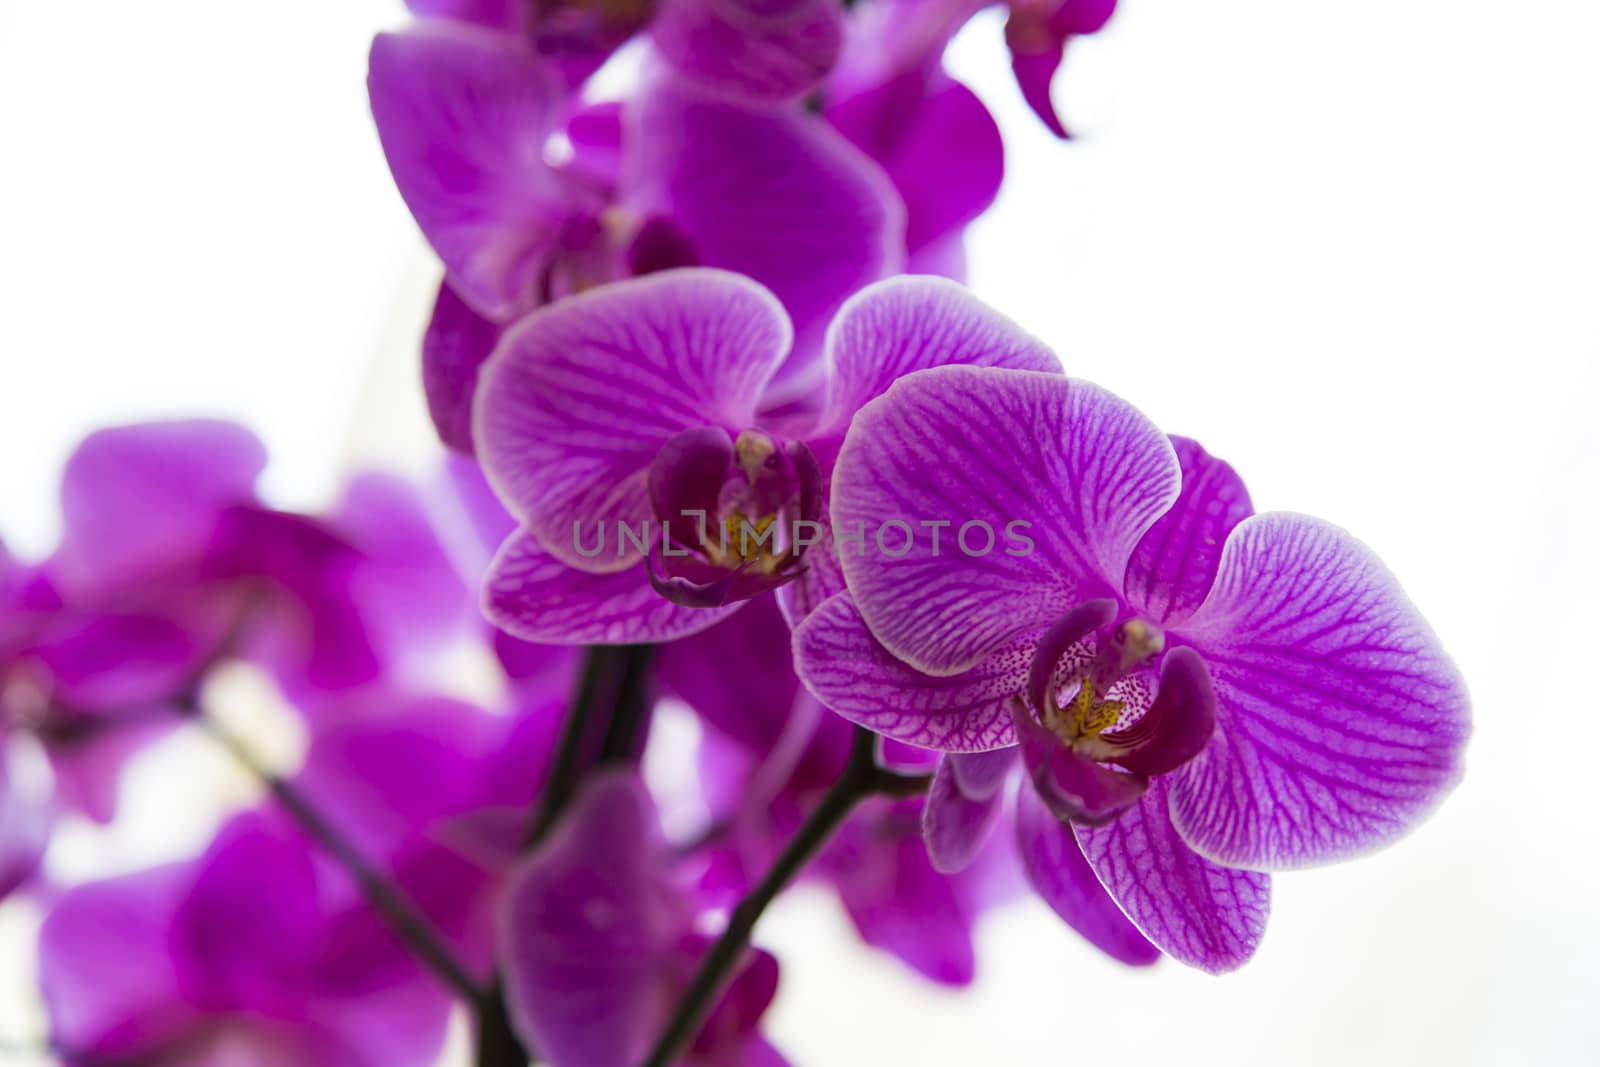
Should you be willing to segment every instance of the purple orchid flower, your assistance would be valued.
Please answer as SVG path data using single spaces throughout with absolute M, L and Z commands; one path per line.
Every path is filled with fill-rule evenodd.
M 556 76 L 519 39 L 453 23 L 427 23 L 400 34 L 380 34 L 372 48 L 368 83 L 374 117 L 398 189 L 447 271 L 424 343 L 424 377 L 431 412 L 446 444 L 471 452 L 468 414 L 475 377 L 507 323 L 535 308 L 604 283 L 677 265 L 715 266 L 748 274 L 776 292 L 801 331 L 794 362 L 782 372 L 799 391 L 811 380 L 822 329 L 845 298 L 866 283 L 899 271 L 904 263 L 904 209 L 883 171 L 818 117 L 789 104 L 751 104 L 725 99 L 671 77 L 653 77 L 623 108 L 601 105 L 573 111 Z
M 614 643 L 663 641 L 705 629 L 752 597 L 776 589 L 787 614 L 796 619 L 842 587 L 823 503 L 833 461 L 856 410 L 904 374 L 929 366 L 965 362 L 1031 369 L 1054 369 L 1057 361 L 1040 343 L 948 281 L 929 278 L 891 279 L 860 292 L 836 316 L 825 343 L 823 392 L 814 409 L 774 413 L 767 406 L 768 382 L 787 354 L 794 333 L 773 294 L 748 279 L 720 271 L 687 268 L 610 286 L 543 309 L 518 325 L 483 369 L 475 411 L 475 435 L 485 473 L 522 528 L 504 543 L 486 578 L 484 609 L 498 626 L 531 642 Z
M 802 689 L 793 669 L 788 625 L 771 599 L 754 603 L 735 618 L 661 648 L 656 661 L 656 679 L 667 693 L 689 704 L 705 727 L 700 767 L 713 829 L 694 859 L 704 867 L 701 890 L 731 908 L 752 886 L 847 764 L 854 730 L 844 719 L 831 714 Z M 1010 899 L 1017 880 L 1014 852 L 1004 838 L 992 838 L 959 873 L 936 872 L 921 839 L 922 799 L 875 798 L 862 805 L 818 857 L 809 873 L 832 887 L 863 941 L 892 954 L 932 981 L 959 986 L 972 982 L 976 964 L 972 929 L 981 913 Z M 883 758 L 903 771 L 933 770 L 937 754 L 888 741 Z
M 431 1064 L 442 1042 L 450 1004 L 447 994 L 406 960 L 401 946 L 361 935 L 371 918 L 364 910 L 324 902 L 316 863 L 302 838 L 266 815 L 248 814 L 231 821 L 199 860 L 76 887 L 63 894 L 46 918 L 40 936 L 41 983 L 56 1045 L 68 1065 L 132 1064 L 154 1067 L 201 1067 L 222 1062 L 400 1067 Z
M 120 767 L 131 755 L 186 719 L 208 671 L 223 659 L 243 657 L 267 667 L 291 697 L 309 707 L 319 694 L 398 679 L 425 648 L 441 643 L 471 619 L 471 597 L 434 537 L 413 491 L 391 478 L 373 475 L 354 478 L 333 514 L 321 519 L 266 509 L 255 496 L 254 482 L 265 461 L 264 449 L 246 430 L 227 423 L 198 421 L 148 424 L 104 430 L 90 436 L 70 458 L 62 482 L 64 534 L 54 555 L 37 566 L 13 567 L 5 604 L 0 604 L 0 740 L 27 737 L 41 746 L 53 770 L 56 806 L 104 822 L 113 818 Z
M 473 23 L 513 34 L 525 40 L 536 55 L 561 73 L 564 84 L 575 88 L 595 72 L 618 47 L 646 27 L 655 47 L 683 77 L 728 96 L 764 100 L 793 100 L 813 90 L 836 62 L 843 41 L 843 12 L 838 0 L 627 0 L 602 5 L 575 0 L 408 0 L 407 7 L 421 17 L 437 16 Z
M 946 44 L 975 7 L 950 8 L 945 19 L 927 18 L 927 11 L 896 0 L 876 0 L 852 10 L 844 53 L 825 87 L 823 113 L 830 123 L 883 167 L 907 208 L 907 272 L 941 274 L 960 281 L 966 274 L 962 230 L 993 203 L 1004 175 L 1004 148 L 1000 131 L 988 110 L 971 90 L 945 72 L 941 60 Z
M 1344 858 L 1377 847 L 1419 823 L 1455 782 L 1469 727 L 1463 682 L 1426 624 L 1376 558 L 1345 532 L 1315 519 L 1282 513 L 1254 515 L 1238 476 L 1190 441 L 1170 440 L 1123 401 L 1085 382 L 1014 371 L 952 366 L 909 377 L 861 412 L 841 453 L 831 498 L 835 523 L 942 520 L 958 531 L 959 551 L 884 551 L 867 537 L 863 551 L 840 557 L 849 590 L 820 607 L 795 633 L 800 675 L 821 700 L 845 716 L 893 737 L 959 754 L 1017 746 L 1033 787 L 1023 791 L 1021 818 L 1025 860 L 1059 892 L 1082 892 L 1073 846 L 1142 933 L 1170 956 L 1218 972 L 1244 963 L 1259 942 L 1269 902 L 1267 872 Z M 961 806 L 985 803 L 997 771 L 952 759 L 943 793 Z M 959 809 L 931 814 L 934 848 L 959 861 L 962 837 L 984 822 Z M 1016 544 L 960 533 L 1016 523 Z
M 666 852 L 653 802 L 635 772 L 615 769 L 589 779 L 546 843 L 519 865 L 502 897 L 498 942 L 512 1020 L 518 1034 L 552 1067 L 632 1067 L 643 1059 L 710 942 L 696 927 L 698 907 L 692 894 L 672 881 L 664 869 Z M 759 1033 L 760 1018 L 777 990 L 777 960 L 762 951 L 752 950 L 680 1063 L 687 1067 L 781 1067 L 786 1061 Z

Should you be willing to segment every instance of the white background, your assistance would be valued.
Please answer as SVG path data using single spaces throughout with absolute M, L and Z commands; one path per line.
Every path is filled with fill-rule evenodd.
M 930 990 L 892 962 L 856 949 L 832 901 L 804 892 L 781 905 L 759 932 L 785 958 L 785 984 L 769 1030 L 801 1067 L 885 1064 L 1571 1064 L 1600 1062 L 1597 629 L 1589 608 L 1600 601 L 1600 444 L 1596 440 L 1600 342 L 1600 9 L 1581 0 L 1126 1 L 1105 34 L 1073 45 L 1056 90 L 1079 141 L 1055 143 L 1018 104 L 992 12 L 957 41 L 950 65 L 990 102 L 1008 136 L 1009 178 L 999 206 L 972 231 L 973 287 L 1059 349 L 1070 371 L 1120 391 L 1168 429 L 1197 437 L 1244 472 L 1260 508 L 1312 511 L 1352 529 L 1382 554 L 1441 632 L 1472 684 L 1478 719 L 1465 783 L 1429 825 L 1385 854 L 1341 867 L 1279 877 L 1266 945 L 1241 974 L 1215 980 L 1168 963 L 1136 974 L 1103 962 L 1032 901 L 983 926 L 980 986 L 962 995 Z M 421 469 L 432 455 L 421 419 L 414 348 L 436 269 L 390 185 L 364 106 L 364 51 L 372 31 L 402 20 L 398 0 L 280 0 L 268 5 L 169 0 L 0 0 L 0 532 L 17 551 L 44 552 L 55 534 L 54 480 L 73 441 L 104 422 L 210 412 L 249 421 L 274 450 L 268 487 L 284 504 L 315 505 L 350 461 L 379 459 Z M 0 970 L 25 974 L 26 918 L 0 920 Z M 8 992 L 0 1023 L 29 1015 Z

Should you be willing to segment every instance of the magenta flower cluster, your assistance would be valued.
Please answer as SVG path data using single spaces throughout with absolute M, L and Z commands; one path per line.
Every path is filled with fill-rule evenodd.
M 1458 779 L 1470 715 L 1462 678 L 1394 577 L 1351 533 L 1306 515 L 1257 511 L 1234 468 L 1063 367 L 1052 349 L 963 287 L 963 230 L 994 201 L 1004 170 L 1000 133 L 978 97 L 942 69 L 944 47 L 987 0 L 412 0 L 413 24 L 374 40 L 368 80 L 373 118 L 398 191 L 444 269 L 421 351 L 422 384 L 448 462 L 433 483 L 362 473 L 316 514 L 276 510 L 257 490 L 266 452 L 244 428 L 206 420 L 104 429 L 82 442 L 61 480 L 61 543 L 42 561 L 0 556 L 0 894 L 38 903 L 42 1046 L 66 1065 L 422 1067 L 437 1062 L 453 1015 L 470 1015 L 478 1067 L 776 1067 L 788 1061 L 762 1029 L 781 964 L 751 943 L 766 905 L 796 880 L 827 887 L 865 944 L 945 986 L 974 981 L 976 920 L 1031 889 L 1092 946 L 1127 966 L 1168 958 L 1216 974 L 1247 963 L 1266 929 L 1271 874 L 1360 855 L 1395 840 L 1425 819 Z M 195 853 L 160 866 L 69 880 L 54 856 L 57 828 L 114 823 L 130 763 L 161 761 L 178 733 L 202 734 L 257 784 Z M 1068 42 L 1106 24 L 1112 0 L 1010 0 L 1004 38 L 1021 96 L 1063 138 L 1049 88 Z M 304 756 L 274 762 L 228 706 L 246 675 L 291 709 Z M 693 763 L 646 776 L 645 754 Z

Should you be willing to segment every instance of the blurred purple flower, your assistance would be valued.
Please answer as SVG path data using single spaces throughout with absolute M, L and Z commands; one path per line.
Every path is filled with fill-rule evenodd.
M 704 725 L 701 768 L 712 829 L 692 860 L 703 867 L 702 888 L 717 902 L 731 908 L 748 891 L 847 765 L 854 729 L 802 690 L 794 673 L 787 624 L 771 600 L 753 604 L 736 618 L 660 649 L 656 677 L 666 692 L 690 705 Z M 976 969 L 972 929 L 981 912 L 1008 899 L 1016 881 L 1015 858 L 1007 840 L 995 838 L 957 875 L 935 872 L 921 838 L 922 800 L 877 798 L 864 802 L 814 862 L 808 874 L 831 884 L 863 941 L 894 954 L 930 980 L 952 985 L 969 984 Z M 932 770 L 937 755 L 890 741 L 885 757 L 902 771 Z
M 441 1044 L 450 1003 L 447 993 L 408 961 L 401 947 L 354 935 L 370 921 L 364 908 L 325 903 L 316 864 L 303 839 L 267 815 L 246 814 L 226 825 L 205 855 L 194 861 L 75 887 L 62 895 L 46 918 L 40 936 L 40 977 L 55 1043 L 69 1067 L 132 1062 L 151 1067 L 202 1067 L 223 1062 L 400 1067 L 431 1064 Z
M 512 1020 L 519 1035 L 552 1067 L 632 1067 L 642 1060 L 710 943 L 697 927 L 698 905 L 690 890 L 673 882 L 666 870 L 667 855 L 653 802 L 634 771 L 605 771 L 589 779 L 549 838 L 517 868 L 501 901 L 498 945 Z M 760 1035 L 759 1022 L 777 987 L 777 960 L 762 951 L 752 949 L 682 1060 L 684 1067 L 781 1067 L 787 1061 Z
M 120 767 L 130 756 L 192 714 L 206 675 L 223 658 L 247 657 L 268 668 L 289 695 L 309 707 L 319 695 L 398 677 L 421 650 L 470 620 L 471 597 L 435 539 L 413 491 L 395 479 L 371 474 L 354 479 L 326 520 L 263 508 L 253 484 L 266 459 L 259 442 L 244 429 L 225 422 L 146 423 L 91 434 L 68 461 L 62 484 L 64 530 L 57 551 L 36 567 L 9 566 L 0 602 L 0 741 L 25 734 L 41 746 L 53 769 L 56 805 L 104 822 L 113 818 Z
M 1419 823 L 1457 779 L 1469 721 L 1465 687 L 1432 632 L 1372 553 L 1335 526 L 1287 513 L 1252 516 L 1246 490 L 1231 469 L 1189 441 L 1168 439 L 1127 403 L 1091 385 L 1057 376 L 952 366 L 909 377 L 861 412 L 840 455 L 832 499 L 835 523 L 880 522 L 886 516 L 1002 527 L 1016 519 L 1029 523 L 1027 549 L 890 554 L 869 548 L 841 556 L 849 591 L 818 608 L 795 634 L 800 674 L 812 691 L 841 714 L 894 738 L 962 754 L 1017 745 L 1031 783 L 1020 812 L 1024 852 L 1038 886 L 1069 861 L 1073 834 L 1097 876 L 1146 937 L 1179 960 L 1215 972 L 1238 966 L 1255 950 L 1268 908 L 1268 871 L 1334 860 L 1375 848 Z M 972 775 L 956 760 L 946 773 L 946 799 L 983 803 L 994 772 Z M 935 845 L 959 857 L 960 835 L 932 814 Z M 981 828 L 983 820 L 955 809 L 952 825 Z M 1063 874 L 1055 891 L 1076 891 Z
M 896 278 L 866 289 L 845 305 L 830 327 L 823 357 L 824 384 L 813 406 L 778 412 L 767 407 L 769 380 L 789 350 L 793 332 L 774 295 L 744 277 L 706 269 L 686 269 L 608 286 L 539 311 L 510 334 L 482 373 L 475 413 L 479 458 L 499 497 L 523 524 L 503 545 L 486 578 L 484 609 L 501 628 L 533 642 L 618 643 L 664 641 L 706 628 L 753 596 L 779 588 L 786 613 L 796 619 L 842 587 L 824 506 L 833 461 L 854 413 L 903 374 L 952 362 L 1054 370 L 1056 358 L 1040 343 L 948 281 L 930 278 Z
M 674 266 L 701 264 L 746 273 L 774 291 L 798 325 L 802 341 L 784 374 L 800 390 L 814 373 L 816 344 L 828 319 L 851 292 L 904 266 L 904 208 L 881 170 L 818 117 L 788 104 L 746 103 L 718 96 L 673 77 L 653 75 L 626 105 L 579 107 L 568 100 L 559 79 L 521 40 L 456 24 L 427 22 L 403 33 L 379 35 L 373 44 L 368 81 L 373 114 L 397 187 L 447 272 L 424 342 L 424 379 L 434 420 L 447 445 L 470 452 L 469 401 L 478 368 L 494 347 L 503 326 L 527 311 L 607 282 Z
M 797 98 L 815 87 L 837 60 L 843 39 L 843 15 L 839 0 L 610 0 L 602 4 L 591 0 L 408 0 L 407 6 L 420 17 L 441 16 L 506 32 L 519 38 L 571 88 L 580 85 L 604 63 L 617 48 L 647 26 L 652 43 L 681 76 L 727 96 L 760 100 L 780 100 Z

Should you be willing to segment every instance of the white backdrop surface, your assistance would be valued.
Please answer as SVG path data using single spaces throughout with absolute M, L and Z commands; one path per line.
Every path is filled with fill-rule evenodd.
M 1393 849 L 1358 863 L 1278 877 L 1266 945 L 1243 972 L 1216 980 L 1170 964 L 1130 973 L 1100 959 L 1035 903 L 1020 904 L 983 925 L 978 987 L 957 995 L 934 990 L 856 946 L 835 904 L 810 891 L 783 902 L 759 931 L 787 968 L 771 1031 L 800 1067 L 884 1064 L 1580 1064 L 1600 1062 L 1600 813 L 1595 604 L 1600 604 L 1600 196 L 1600 8 L 1578 1 L 1350 0 L 1127 1 L 1103 36 L 1073 44 L 1056 90 L 1079 140 L 1055 143 L 1019 105 L 992 12 L 957 40 L 949 65 L 990 103 L 1008 136 L 1008 179 L 999 205 L 971 233 L 973 288 L 1058 348 L 1069 370 L 1129 397 L 1168 430 L 1195 436 L 1245 474 L 1260 509 L 1306 510 L 1342 524 L 1375 546 L 1441 632 L 1472 685 L 1478 719 L 1465 782 L 1431 823 Z M 187 0 L 0 0 L 0 537 L 24 554 L 46 551 L 55 533 L 54 484 L 68 449 L 88 429 L 109 422 L 198 413 L 239 417 L 272 447 L 268 489 L 284 505 L 315 506 L 351 462 L 379 461 L 424 471 L 434 456 L 422 419 L 414 353 L 436 268 L 390 184 L 364 107 L 364 53 L 370 33 L 404 18 L 398 0 L 233 4 Z M 26 1025 L 27 916 L 0 913 L 0 1024 Z M 196 839 L 185 798 L 139 798 L 133 840 L 170 853 Z

